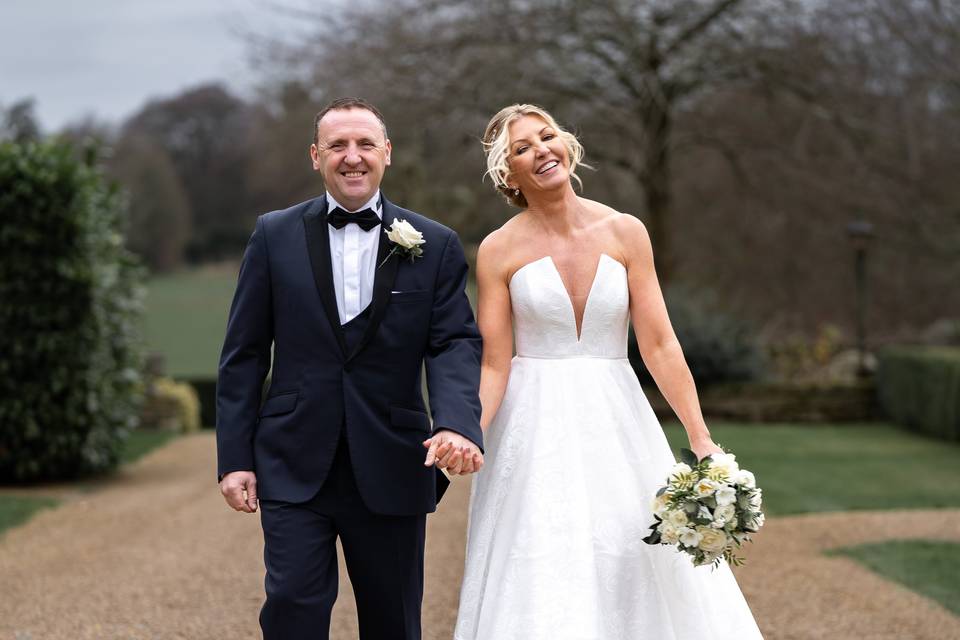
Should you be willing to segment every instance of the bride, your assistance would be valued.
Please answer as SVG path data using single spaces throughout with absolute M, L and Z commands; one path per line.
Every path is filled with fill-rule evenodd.
M 670 547 L 646 545 L 642 540 L 651 522 L 653 493 L 664 483 L 675 458 L 627 359 L 627 324 L 632 321 L 643 360 L 687 431 L 691 448 L 701 457 L 718 451 L 701 414 L 694 382 L 670 323 L 654 269 L 652 249 L 645 227 L 638 219 L 576 195 L 571 183 L 584 149 L 540 107 L 514 104 L 493 116 L 483 137 L 489 173 L 499 191 L 522 211 L 483 241 L 477 257 L 478 321 L 484 342 L 480 393 L 486 454 L 472 489 L 466 561 L 455 640 L 688 640 L 761 638 L 759 630 L 728 566 L 695 568 L 688 557 Z M 466 466 L 457 459 L 454 472 Z

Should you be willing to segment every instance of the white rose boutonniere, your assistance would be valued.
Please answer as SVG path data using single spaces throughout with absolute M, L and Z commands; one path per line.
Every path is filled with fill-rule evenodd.
M 412 262 L 417 258 L 422 256 L 423 250 L 422 245 L 426 242 L 423 238 L 422 233 L 414 228 L 411 224 L 402 219 L 396 219 L 391 225 L 389 229 L 384 230 L 388 238 L 394 245 L 390 252 L 381 264 L 380 267 L 395 253 L 407 258 Z

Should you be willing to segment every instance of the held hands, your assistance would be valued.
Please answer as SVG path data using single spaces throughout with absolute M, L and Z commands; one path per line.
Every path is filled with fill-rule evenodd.
M 234 471 L 224 475 L 220 483 L 220 489 L 228 505 L 235 510 L 248 513 L 253 513 L 257 511 L 258 505 L 256 490 L 256 477 L 254 471 Z
M 475 444 L 460 434 L 449 430 L 442 429 L 435 432 L 433 436 L 423 442 L 424 447 L 428 449 L 424 465 L 430 467 L 435 464 L 439 469 L 446 469 L 452 475 L 466 475 L 480 470 L 483 465 L 483 455 Z

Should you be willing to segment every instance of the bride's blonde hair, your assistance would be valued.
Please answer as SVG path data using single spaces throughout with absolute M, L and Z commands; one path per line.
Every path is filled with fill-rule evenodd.
M 570 165 L 569 170 L 570 176 L 582 187 L 582 181 L 575 171 L 578 166 L 590 167 L 581 161 L 585 150 L 574 134 L 564 130 L 546 110 L 534 104 L 514 104 L 500 110 L 490 121 L 485 130 L 482 140 L 487 162 L 487 170 L 485 175 L 491 178 L 496 189 L 512 204 L 521 208 L 526 208 L 528 203 L 522 192 L 518 193 L 507 185 L 507 179 L 510 174 L 509 159 L 509 127 L 515 121 L 527 115 L 534 115 L 543 119 L 547 125 L 554 129 L 565 147 Z

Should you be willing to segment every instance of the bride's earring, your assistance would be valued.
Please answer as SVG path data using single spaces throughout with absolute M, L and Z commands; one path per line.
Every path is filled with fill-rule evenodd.
M 519 188 L 515 188 L 514 191 L 514 195 L 515 197 L 519 197 L 521 192 Z

